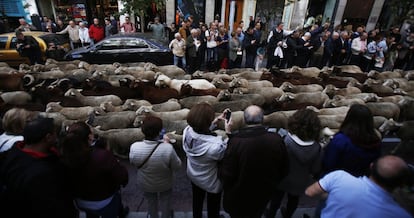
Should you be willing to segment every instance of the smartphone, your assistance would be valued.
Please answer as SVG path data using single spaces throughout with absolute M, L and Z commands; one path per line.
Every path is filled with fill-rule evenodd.
M 229 110 L 228 109 L 225 113 L 225 118 L 228 122 L 230 120 L 231 116 L 231 111 Z

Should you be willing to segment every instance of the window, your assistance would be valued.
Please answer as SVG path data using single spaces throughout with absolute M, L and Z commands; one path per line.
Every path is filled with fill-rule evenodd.
M 119 49 L 121 46 L 121 39 L 108 39 L 110 40 L 106 40 L 101 44 L 100 49 L 103 50 Z
M 10 49 L 16 49 L 17 39 L 16 37 L 12 37 L 10 45 Z
M 129 38 L 124 40 L 124 48 L 128 49 L 133 48 L 148 48 L 150 47 L 144 40 L 136 38 Z
M 0 49 L 5 49 L 6 47 L 7 42 L 8 38 L 9 37 L 0 37 Z

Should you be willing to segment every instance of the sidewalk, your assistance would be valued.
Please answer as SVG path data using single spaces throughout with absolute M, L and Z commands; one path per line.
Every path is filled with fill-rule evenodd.
M 302 218 L 305 213 L 313 217 L 314 209 L 315 208 L 298 208 L 295 212 L 295 214 L 291 217 L 294 218 Z M 147 218 L 147 213 L 145 212 L 130 212 L 127 217 L 128 218 Z M 192 212 L 182 212 L 176 211 L 178 212 L 174 212 L 174 218 L 192 218 Z M 226 213 L 223 211 L 220 213 L 226 218 L 230 218 L 230 216 Z M 80 214 L 80 218 L 84 218 L 86 217 L 84 213 L 82 211 Z M 278 211 L 276 218 L 280 218 L 282 217 L 280 213 Z M 205 211 L 203 217 L 207 217 L 207 213 Z

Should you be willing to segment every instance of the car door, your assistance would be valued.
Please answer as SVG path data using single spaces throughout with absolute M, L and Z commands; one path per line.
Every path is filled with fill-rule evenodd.
M 111 39 L 106 39 L 92 47 L 88 53 L 84 55 L 85 58 L 87 62 L 101 64 L 105 63 L 122 62 L 121 58 L 119 53 L 123 46 L 121 43 L 121 39 L 119 38 L 109 38 Z
M 28 59 L 20 56 L 16 49 L 17 39 L 15 36 L 2 36 L 0 40 L 1 47 L 0 50 L 0 61 L 2 61 L 6 62 L 11 66 L 17 66 L 22 63 L 28 63 Z

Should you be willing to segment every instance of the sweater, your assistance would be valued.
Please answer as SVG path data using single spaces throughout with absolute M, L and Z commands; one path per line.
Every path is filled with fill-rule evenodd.
M 175 56 L 182 57 L 185 55 L 185 40 L 183 39 L 179 40 L 175 39 L 170 42 L 169 47 L 172 51 L 172 52 Z
M 64 34 L 68 33 L 69 34 L 69 38 L 71 41 L 76 43 L 80 41 L 79 34 L 79 26 L 76 25 L 73 27 L 72 28 L 69 24 L 65 29 L 59 32 L 56 33 L 59 34 Z
M 105 38 L 105 30 L 103 26 L 99 25 L 92 24 L 89 28 L 89 37 L 96 43 L 100 41 Z
M 209 135 L 196 133 L 191 126 L 187 126 L 183 132 L 183 148 L 187 157 L 187 175 L 194 184 L 206 191 L 212 193 L 220 193 L 222 190 L 222 185 L 218 177 L 218 161 L 222 159 L 228 143 L 219 136 Z
M 58 156 L 52 152 L 48 154 L 24 150 L 25 145 L 24 142 L 19 142 L 8 151 L 4 153 L 0 162 L 0 181 L 2 189 L 0 193 L 0 208 L 2 217 L 22 217 L 45 218 L 54 218 L 58 217 L 67 218 L 75 217 L 75 210 L 71 195 L 71 189 L 68 183 L 64 167 L 60 162 Z
M 146 192 L 162 192 L 171 189 L 173 184 L 173 180 L 174 174 L 181 166 L 181 161 L 177 155 L 172 145 L 168 143 L 160 143 L 154 152 L 148 160 L 142 167 L 138 169 L 138 183 L 141 188 Z M 131 163 L 132 164 L 137 167 L 141 165 L 150 154 L 158 142 L 154 141 L 144 140 L 145 141 L 137 142 L 133 143 L 130 148 L 129 158 Z
M 301 195 L 305 190 L 313 181 L 310 174 L 318 173 L 321 167 L 321 147 L 318 142 L 310 141 L 303 141 L 295 135 L 289 133 L 285 136 L 284 141 L 288 152 L 289 160 L 289 173 L 281 182 L 278 186 L 278 189 L 296 195 Z
M 223 208 L 233 217 L 255 217 L 258 213 L 262 212 L 270 199 L 273 193 L 277 188 L 277 184 L 288 174 L 288 161 L 286 148 L 281 137 L 277 133 L 268 132 L 266 128 L 262 126 L 251 126 L 240 130 L 230 138 L 228 148 L 222 161 L 220 169 L 220 177 L 224 185 Z

